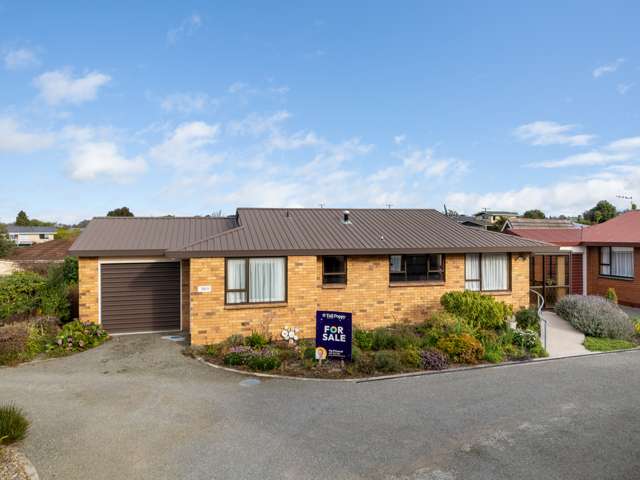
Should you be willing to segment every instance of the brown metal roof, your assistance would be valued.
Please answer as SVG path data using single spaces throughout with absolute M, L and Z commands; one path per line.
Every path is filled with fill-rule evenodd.
M 235 218 L 203 217 L 97 217 L 91 221 L 70 249 L 70 254 L 78 256 L 123 256 L 164 255 L 167 250 L 179 249 L 194 242 L 235 227 Z
M 432 209 L 349 209 L 349 224 L 343 223 L 343 209 L 270 209 L 242 208 L 238 210 L 238 226 L 178 249 L 168 251 L 167 255 L 179 257 L 252 255 L 339 254 L 367 254 L 494 251 L 506 252 L 557 251 L 557 247 L 545 243 L 461 225 L 454 220 Z
M 516 217 L 514 218 L 510 218 L 507 222 L 511 230 L 526 229 L 554 229 L 552 228 L 568 229 L 572 228 L 577 229 L 581 228 L 570 220 L 562 219 L 533 219 L 521 217 Z
M 18 261 L 62 261 L 68 254 L 69 249 L 73 243 L 73 239 L 58 239 L 36 244 L 26 247 L 19 247 L 14 250 L 8 258 L 9 260 Z

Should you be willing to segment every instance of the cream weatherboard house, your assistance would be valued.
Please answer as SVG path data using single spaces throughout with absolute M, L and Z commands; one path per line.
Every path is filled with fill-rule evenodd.
M 352 311 L 354 324 L 368 329 L 403 321 L 418 321 L 439 307 L 439 298 L 447 291 L 469 289 L 495 296 L 517 308 L 529 306 L 529 258 L 532 253 L 557 252 L 559 247 L 536 241 L 464 226 L 432 209 L 268 209 L 242 208 L 232 217 L 146 218 L 94 218 L 69 251 L 79 257 L 80 320 L 100 323 L 112 333 L 182 330 L 189 333 L 192 344 L 207 344 L 220 341 L 233 334 L 248 334 L 256 329 L 277 332 L 285 326 L 301 327 L 303 336 L 314 337 L 316 310 Z

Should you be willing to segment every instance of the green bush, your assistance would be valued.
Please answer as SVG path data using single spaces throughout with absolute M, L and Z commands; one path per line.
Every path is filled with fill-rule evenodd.
M 36 312 L 40 307 L 40 292 L 46 287 L 46 280 L 39 275 L 31 272 L 15 272 L 13 274 L 0 278 L 0 319 L 5 319 L 18 316 L 27 316 Z
M 605 298 L 609 301 L 616 304 L 618 303 L 618 298 L 616 292 L 614 288 L 610 287 L 607 291 L 605 295 Z
M 375 370 L 382 372 L 390 373 L 397 372 L 401 370 L 401 363 L 400 356 L 397 351 L 387 350 L 382 350 L 376 352 L 374 356 L 374 362 Z
M 12 404 L 0 405 L 0 444 L 9 444 L 24 439 L 29 428 L 29 422 L 24 413 L 21 409 Z
M 400 351 L 400 360 L 403 365 L 410 368 L 420 368 L 422 363 L 422 359 L 419 350 L 414 346 L 410 346 Z
M 227 345 L 232 347 L 235 346 L 241 346 L 245 344 L 245 339 L 243 335 L 237 334 L 235 334 L 228 337 L 225 342 Z
M 622 339 L 628 339 L 634 335 L 635 331 L 633 323 L 625 312 L 621 310 L 619 306 L 599 296 L 566 295 L 555 304 L 555 311 L 560 317 L 569 322 L 576 328 L 589 336 Z
M 55 341 L 47 346 L 48 351 L 54 353 L 81 351 L 100 345 L 108 338 L 108 334 L 99 325 L 92 323 L 84 323 L 76 320 L 64 325 L 60 333 L 56 336 Z
M 29 332 L 27 324 L 23 322 L 19 323 L 11 324 L 0 327 L 0 365 L 10 365 L 19 362 L 22 358 L 27 347 L 27 343 L 29 338 Z
M 281 365 L 281 362 L 276 352 L 271 349 L 266 348 L 259 351 L 254 351 L 248 358 L 246 364 L 251 370 L 266 371 L 273 370 Z
M 257 349 L 261 348 L 265 346 L 269 343 L 269 339 L 265 336 L 259 333 L 254 331 L 248 336 L 244 339 L 244 343 L 249 346 Z
M 401 326 L 394 326 L 390 327 L 382 327 L 375 329 L 372 333 L 372 349 L 377 351 L 382 350 L 398 350 L 406 348 L 412 345 L 416 346 L 420 344 L 420 340 L 414 332 L 411 327 Z
M 311 360 L 315 360 L 315 348 L 311 347 L 308 347 L 303 350 L 303 359 Z
M 474 337 L 466 333 L 460 334 L 452 334 L 440 339 L 437 344 L 437 348 L 447 354 L 451 360 L 456 363 L 465 363 L 476 364 L 484 355 L 484 349 L 481 343 Z
M 74 283 L 78 283 L 78 260 L 76 257 L 66 256 L 64 260 L 62 269 L 64 281 L 69 284 Z
M 354 364 L 357 371 L 363 374 L 367 375 L 371 375 L 375 373 L 376 366 L 375 365 L 374 354 L 370 352 L 363 352 L 356 358 L 354 358 Z
M 240 345 L 240 346 L 231 347 L 223 357 L 223 363 L 232 366 L 243 365 L 247 363 L 248 359 L 253 352 L 251 347 L 245 346 Z
M 445 310 L 450 313 L 464 318 L 469 325 L 474 328 L 490 329 L 505 328 L 507 319 L 512 315 L 512 307 L 502 302 L 496 301 L 493 297 L 482 294 L 478 292 L 468 291 L 455 291 L 445 293 L 441 298 L 441 303 Z
M 373 334 L 371 331 L 356 329 L 354 335 L 354 342 L 360 349 L 365 350 L 371 350 L 373 345 Z
M 528 349 L 535 347 L 539 339 L 538 335 L 535 331 L 531 330 L 527 330 L 515 329 L 513 332 L 513 343 L 522 347 Z
M 527 309 L 522 309 L 516 312 L 515 316 L 517 328 L 524 330 L 533 330 L 539 333 L 540 325 L 540 318 L 537 309 L 533 308 Z

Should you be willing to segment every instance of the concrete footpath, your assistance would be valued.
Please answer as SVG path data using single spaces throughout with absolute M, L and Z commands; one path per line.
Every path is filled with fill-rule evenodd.
M 547 350 L 551 358 L 581 355 L 592 353 L 583 346 L 585 335 L 581 332 L 577 330 L 568 322 L 564 320 L 552 311 L 543 311 L 542 316 L 547 322 Z

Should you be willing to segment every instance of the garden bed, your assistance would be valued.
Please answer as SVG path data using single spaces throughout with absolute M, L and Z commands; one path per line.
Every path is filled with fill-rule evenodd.
M 538 335 L 534 328 L 516 329 L 509 328 L 507 320 L 513 315 L 509 306 L 492 298 L 472 292 L 455 292 L 444 295 L 441 302 L 446 311 L 434 313 L 419 324 L 405 323 L 369 330 L 355 328 L 352 346 L 352 361 L 327 360 L 318 362 L 315 357 L 315 345 L 313 340 L 271 340 L 268 334 L 255 332 L 246 337 L 235 335 L 220 343 L 203 347 L 192 347 L 192 352 L 210 363 L 252 372 L 269 372 L 287 376 L 335 379 L 377 376 L 452 368 L 463 366 L 519 360 L 526 360 L 547 355 L 540 343 Z M 522 317 L 518 325 L 532 321 L 533 315 L 528 312 L 517 316 Z

